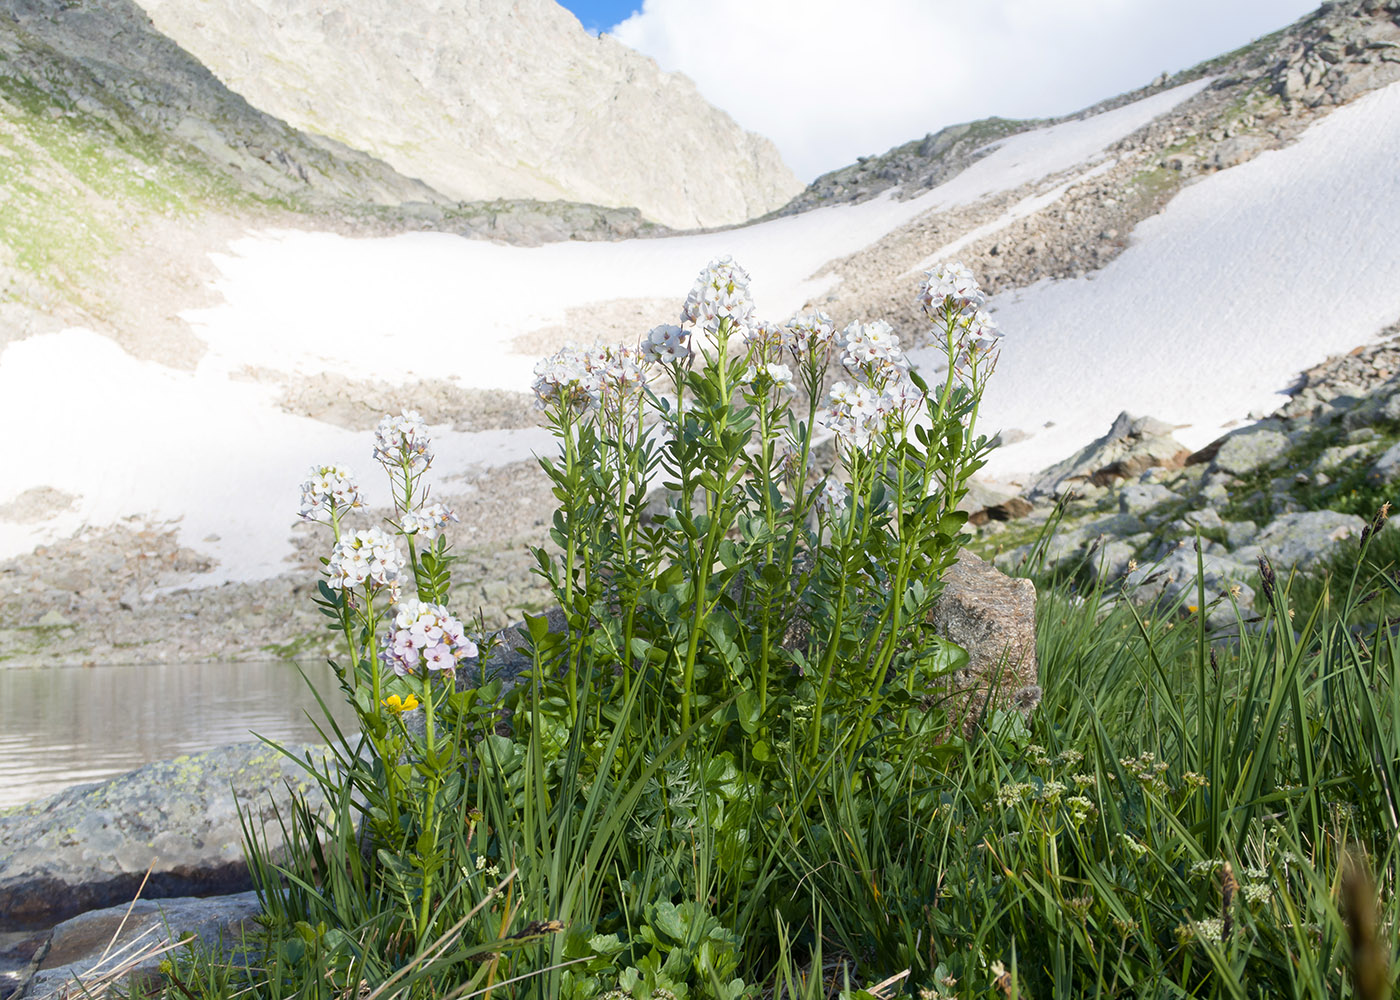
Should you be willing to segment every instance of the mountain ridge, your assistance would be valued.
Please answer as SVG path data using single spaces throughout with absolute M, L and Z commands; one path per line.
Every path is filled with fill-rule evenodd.
M 779 206 L 801 188 L 769 141 L 746 131 L 701 98 L 693 83 L 605 36 L 594 37 L 552 0 L 471 0 L 465 4 L 431 0 L 369 0 L 324 11 L 288 0 L 220 0 L 196 6 L 174 0 L 139 0 L 159 30 L 193 53 L 229 86 L 257 106 L 298 127 L 364 150 L 457 201 L 497 198 L 559 199 L 638 209 L 644 217 L 677 229 L 740 222 Z

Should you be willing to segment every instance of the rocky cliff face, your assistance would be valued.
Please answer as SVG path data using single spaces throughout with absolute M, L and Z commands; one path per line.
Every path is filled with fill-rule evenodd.
M 653 61 L 606 37 L 592 37 L 554 0 L 364 0 L 310 5 L 296 0 L 219 0 L 198 4 L 177 0 L 140 0 L 157 27 L 191 52 L 253 105 L 305 130 L 366 151 L 454 199 L 527 198 L 638 207 L 646 217 L 675 228 L 737 223 L 779 207 L 801 188 L 770 142 L 740 129 L 728 116 L 708 105 L 686 77 L 661 72 Z

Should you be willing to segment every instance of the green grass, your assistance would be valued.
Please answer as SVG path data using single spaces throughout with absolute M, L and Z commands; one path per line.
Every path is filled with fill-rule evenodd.
M 598 746 L 566 739 L 556 759 L 526 757 L 479 770 L 481 815 L 455 829 L 465 856 L 484 856 L 506 882 L 497 897 L 473 864 L 461 884 L 487 937 L 454 939 L 437 953 L 403 946 L 391 907 L 363 895 L 370 868 L 354 841 L 325 841 L 327 830 L 354 830 L 355 790 L 337 804 L 344 826 L 298 812 L 283 818 L 299 847 L 281 867 L 255 854 L 263 886 L 289 885 L 289 894 L 269 896 L 273 916 L 248 968 L 231 969 L 210 952 L 190 957 L 177 976 L 198 997 L 228 997 L 252 984 L 266 996 L 338 996 L 357 975 L 390 996 L 445 995 L 453 985 L 528 977 L 495 989 L 494 996 L 725 996 L 728 972 L 711 982 L 682 975 L 709 939 L 751 996 L 875 996 L 862 990 L 908 969 L 893 997 L 1380 997 L 1357 989 L 1349 934 L 1357 926 L 1347 894 L 1379 907 L 1382 929 L 1400 919 L 1395 893 L 1400 829 L 1400 639 L 1361 622 L 1362 600 L 1400 599 L 1392 566 L 1400 535 L 1387 532 L 1335 562 L 1333 573 L 1311 591 L 1279 580 L 1264 604 L 1264 621 L 1231 643 L 1213 642 L 1196 617 L 1143 616 L 1124 603 L 1105 614 L 1093 596 L 1043 590 L 1036 624 L 1044 699 L 1029 719 L 997 715 L 967 741 L 933 724 L 900 750 L 873 745 L 817 780 L 810 811 L 759 816 L 746 826 L 753 881 L 737 912 L 679 905 L 718 887 L 716 868 L 727 851 L 702 811 L 741 803 L 742 769 L 721 780 L 741 783 L 701 808 L 682 743 L 660 747 L 648 768 L 598 782 Z M 532 805 L 533 773 L 574 772 L 577 793 Z M 662 787 L 692 824 L 656 825 Z M 608 882 L 622 889 L 615 915 L 591 908 Z M 1378 955 L 1395 970 L 1400 943 L 1382 931 Z M 1377 896 L 1365 896 L 1362 869 L 1376 881 Z

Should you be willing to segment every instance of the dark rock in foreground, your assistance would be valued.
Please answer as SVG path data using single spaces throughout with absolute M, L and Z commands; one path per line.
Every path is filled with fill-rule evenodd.
M 293 790 L 306 794 L 310 805 L 320 806 L 319 791 L 297 763 L 262 743 L 245 743 L 151 764 L 100 784 L 78 786 L 0 815 L 0 932 L 48 926 L 84 911 L 131 902 L 149 868 L 150 875 L 141 894 L 146 899 L 235 893 L 251 888 L 244 852 L 240 808 L 265 830 L 269 848 L 276 851 L 282 844 L 274 809 L 286 810 Z M 321 763 L 325 750 L 306 744 L 288 748 Z
M 251 921 L 262 911 L 256 893 L 252 891 L 211 898 L 177 898 L 158 901 L 144 900 L 85 913 L 0 951 L 0 970 L 23 989 L 19 996 L 31 1000 L 62 996 L 82 996 L 84 989 L 101 996 L 100 986 L 111 979 L 124 984 L 131 978 L 156 978 L 161 961 L 174 960 L 183 944 L 193 939 L 205 946 L 232 950 L 241 946 L 243 934 L 254 930 Z M 0 991 L 11 989 L 0 979 Z

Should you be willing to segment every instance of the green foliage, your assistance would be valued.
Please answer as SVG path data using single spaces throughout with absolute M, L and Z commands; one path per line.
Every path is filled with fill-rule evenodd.
M 475 687 L 386 672 L 376 652 L 387 603 L 383 589 L 322 587 L 318 604 L 346 644 L 341 686 L 360 714 L 360 734 L 329 728 L 330 762 L 303 762 L 326 805 L 300 800 L 273 821 L 286 856 L 273 858 L 262 825 L 246 820 L 250 862 L 263 897 L 266 927 L 243 967 L 195 957 L 171 978 L 172 995 L 365 996 L 676 997 L 1378 997 L 1392 987 L 1400 820 L 1400 642 L 1388 623 L 1360 624 L 1368 603 L 1400 596 L 1378 532 L 1313 601 L 1283 579 L 1260 579 L 1260 618 L 1225 640 L 1206 631 L 1204 592 L 1184 611 L 1147 618 L 1097 589 L 1042 589 L 1037 635 L 1044 699 L 1030 718 L 998 710 L 967 729 L 938 697 L 943 676 L 965 664 L 965 654 L 929 633 L 925 619 L 962 524 L 953 509 L 982 445 L 971 443 L 979 381 L 928 392 L 922 420 L 889 425 L 867 444 L 841 437 L 838 456 L 850 494 L 837 504 L 809 468 L 822 379 L 815 361 L 800 375 L 807 412 L 793 417 L 776 381 L 753 374 L 770 359 L 761 343 L 731 356 L 724 320 L 698 363 L 666 365 L 669 386 L 584 400 L 562 379 L 548 398 L 562 453 L 543 462 L 559 502 L 550 549 L 535 554 L 567 620 L 527 619 L 531 666 L 506 693 L 483 647 Z M 442 542 L 422 550 L 406 532 L 415 590 L 428 601 L 449 592 L 451 555 Z M 401 528 L 422 507 L 417 468 L 407 453 L 391 468 Z

